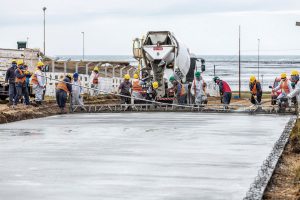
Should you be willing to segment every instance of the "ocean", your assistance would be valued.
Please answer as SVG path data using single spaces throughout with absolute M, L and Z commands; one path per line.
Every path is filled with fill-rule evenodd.
M 288 74 L 294 69 L 300 70 L 300 56 L 294 55 L 284 55 L 268 56 L 264 55 L 260 56 L 259 63 L 259 70 L 258 67 L 258 55 L 242 55 L 241 58 L 241 74 L 242 90 L 247 92 L 248 88 L 248 84 L 250 75 L 254 75 L 258 77 L 258 70 L 259 72 L 259 79 L 263 86 L 263 91 L 270 91 L 269 86 L 273 84 L 274 79 L 284 72 Z M 198 56 L 206 60 L 206 71 L 202 75 L 207 82 L 211 82 L 214 75 L 214 66 L 215 68 L 215 75 L 228 82 L 233 90 L 238 90 L 238 56 L 218 55 L 207 55 L 203 56 Z M 129 61 L 132 65 L 137 66 L 137 62 L 132 56 L 124 55 L 86 55 L 84 60 L 94 60 L 117 61 Z M 60 56 L 56 56 L 62 59 L 67 59 L 78 60 L 82 59 L 82 56 L 69 55 L 64 55 Z M 200 63 L 198 65 L 200 68 Z

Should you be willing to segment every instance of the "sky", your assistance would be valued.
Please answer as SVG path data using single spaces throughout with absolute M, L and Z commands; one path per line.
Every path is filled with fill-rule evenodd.
M 241 24 L 241 47 L 243 55 L 257 55 L 259 37 L 261 54 L 268 55 L 300 55 L 300 27 L 295 26 L 296 20 L 300 21 L 300 0 L 294 0 L 75 0 L 1 0 L 0 13 L 0 48 L 16 48 L 16 42 L 29 40 L 29 48 L 39 48 L 43 51 L 43 6 L 47 7 L 46 14 L 46 54 L 51 56 L 60 55 L 82 55 L 82 32 L 85 32 L 85 55 L 132 55 L 132 42 L 134 38 L 144 36 L 148 31 L 165 30 L 173 32 L 181 41 L 187 45 L 192 52 L 198 55 L 238 55 L 238 28 Z

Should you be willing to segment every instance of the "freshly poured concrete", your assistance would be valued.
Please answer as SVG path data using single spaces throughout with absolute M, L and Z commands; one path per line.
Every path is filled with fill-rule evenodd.
M 59 116 L 13 123 L 0 126 L 0 199 L 33 200 L 37 199 L 50 200 L 61 199 L 84 200 L 88 199 L 151 200 L 162 199 L 166 200 L 223 199 L 242 199 L 256 175 L 261 164 L 270 152 L 273 145 L 280 135 L 289 117 L 212 114 L 182 113 L 141 113 L 125 114 L 73 115 Z

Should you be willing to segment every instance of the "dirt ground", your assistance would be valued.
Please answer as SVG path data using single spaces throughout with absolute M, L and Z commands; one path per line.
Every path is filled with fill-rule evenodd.
M 299 142 L 300 134 L 300 121 L 299 119 L 292 132 L 291 137 L 285 149 L 276 169 L 271 179 L 264 195 L 263 199 L 268 200 L 274 199 L 279 200 L 300 200 L 300 154 L 299 150 L 300 140 Z

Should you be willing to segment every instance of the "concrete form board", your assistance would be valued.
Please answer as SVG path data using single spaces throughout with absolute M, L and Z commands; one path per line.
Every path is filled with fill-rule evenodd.
M 0 142 L 0 199 L 61 199 L 229 199 L 242 199 L 245 195 L 264 160 L 270 152 L 274 144 L 281 134 L 290 117 L 216 114 L 182 113 L 141 113 L 123 114 L 115 114 L 65 115 L 1 125 Z

